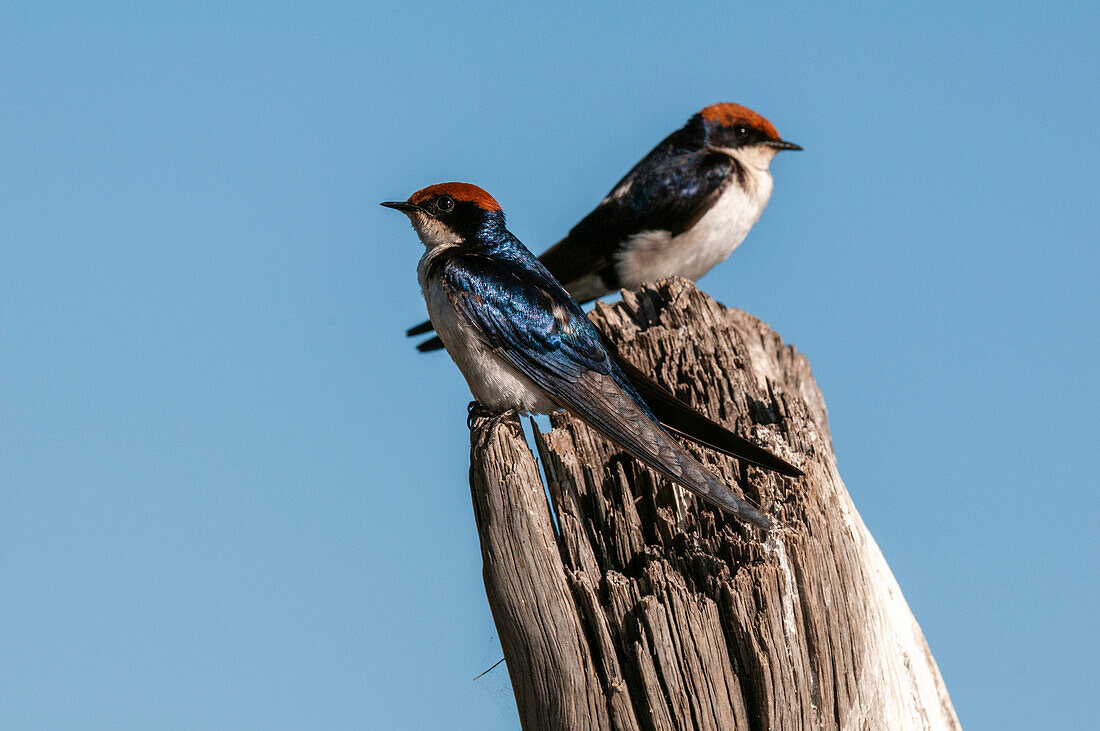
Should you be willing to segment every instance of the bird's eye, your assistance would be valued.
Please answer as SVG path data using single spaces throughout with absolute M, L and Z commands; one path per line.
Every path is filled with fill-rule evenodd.
M 744 126 L 738 126 L 734 128 L 734 134 L 737 138 L 742 140 L 747 138 L 749 135 L 749 131 L 748 127 Z
M 453 199 L 449 196 L 443 195 L 438 198 L 436 202 L 436 207 L 440 212 L 447 213 L 454 209 L 455 203 Z

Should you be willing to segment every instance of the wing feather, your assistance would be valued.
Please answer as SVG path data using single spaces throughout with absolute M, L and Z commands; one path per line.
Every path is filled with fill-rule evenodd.
M 572 412 L 648 466 L 718 506 L 766 529 L 772 523 L 767 517 L 733 493 L 660 428 L 653 413 L 622 374 L 600 336 L 581 309 L 541 267 L 501 261 L 487 257 L 453 257 L 442 270 L 444 286 L 453 305 L 473 323 L 484 343 L 547 393 L 556 404 Z
M 705 150 L 686 150 L 666 140 L 635 166 L 600 204 L 572 228 L 567 236 L 545 252 L 540 259 L 550 272 L 568 289 L 575 283 L 590 275 L 599 275 L 607 281 L 610 288 L 621 286 L 614 269 L 620 250 L 632 236 L 645 231 L 666 231 L 675 236 L 689 229 L 706 212 L 732 179 L 736 163 L 726 155 Z

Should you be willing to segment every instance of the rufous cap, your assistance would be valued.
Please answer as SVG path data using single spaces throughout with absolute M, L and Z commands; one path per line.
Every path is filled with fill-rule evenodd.
M 780 139 L 777 130 L 767 119 L 748 108 L 734 103 L 717 103 L 704 108 L 699 113 L 705 120 L 712 121 L 724 126 L 746 125 L 760 130 L 773 139 Z
M 409 197 L 407 202 L 413 205 L 418 205 L 435 196 L 447 195 L 457 202 L 470 202 L 485 210 L 500 211 L 501 207 L 497 201 L 483 189 L 472 184 L 457 182 L 449 182 L 428 186 L 416 192 Z

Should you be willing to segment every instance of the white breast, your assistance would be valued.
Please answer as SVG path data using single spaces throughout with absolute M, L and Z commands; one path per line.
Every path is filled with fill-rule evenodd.
M 433 327 L 441 338 L 448 352 L 464 376 L 475 399 L 490 410 L 497 412 L 516 409 L 522 413 L 550 413 L 558 408 L 537 385 L 521 374 L 504 359 L 482 343 L 472 325 L 454 307 L 438 278 L 428 279 L 426 273 L 430 259 L 439 249 L 425 253 L 418 267 L 418 275 Z
M 745 188 L 733 180 L 709 211 L 688 230 L 674 237 L 666 231 L 644 231 L 634 235 L 620 253 L 616 271 L 623 288 L 635 288 L 646 282 L 676 276 L 697 280 L 728 257 L 745 238 L 762 213 L 771 195 L 773 181 L 769 171 L 746 166 L 747 175 Z

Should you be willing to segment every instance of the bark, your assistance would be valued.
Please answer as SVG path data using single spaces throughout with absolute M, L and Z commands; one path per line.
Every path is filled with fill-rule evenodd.
M 782 527 L 769 537 L 724 516 L 648 470 L 567 413 L 553 415 L 551 432 L 535 436 L 546 483 L 515 419 L 479 420 L 472 429 L 471 486 L 483 556 L 486 591 L 504 650 L 522 724 L 527 729 L 956 729 L 960 726 L 933 657 L 882 554 L 855 509 L 836 469 L 823 399 L 805 359 L 762 322 L 744 312 L 720 306 L 685 280 L 668 280 L 595 309 L 591 319 L 619 344 L 623 355 L 704 413 L 804 468 L 806 477 L 791 480 L 693 447 L 693 452 L 776 518 Z

